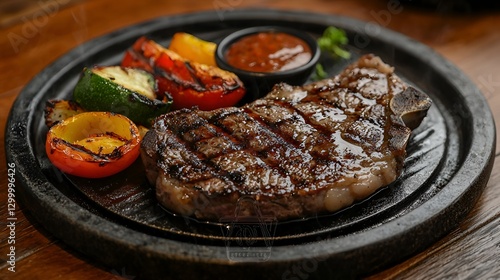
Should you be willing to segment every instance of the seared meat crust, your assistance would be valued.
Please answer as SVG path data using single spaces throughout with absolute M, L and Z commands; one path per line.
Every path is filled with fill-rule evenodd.
M 393 182 L 402 171 L 406 147 L 411 131 L 406 122 L 413 128 L 419 124 L 432 102 L 426 95 L 406 85 L 394 73 L 392 68 L 373 55 L 365 55 L 336 77 L 300 87 L 279 84 L 265 97 L 239 108 L 234 107 L 208 111 L 185 109 L 172 112 L 158 118 L 142 142 L 142 156 L 150 183 L 156 187 L 157 198 L 162 205 L 174 212 L 203 219 L 215 220 L 234 215 L 239 199 L 246 197 L 252 198 L 256 205 L 238 206 L 239 216 L 254 215 L 253 211 L 256 206 L 262 215 L 273 216 L 281 220 L 328 212 L 336 211 L 370 195 L 378 189 Z

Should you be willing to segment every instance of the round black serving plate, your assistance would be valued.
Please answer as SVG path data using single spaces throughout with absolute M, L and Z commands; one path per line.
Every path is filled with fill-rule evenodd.
M 382 28 L 367 28 L 367 23 L 340 16 L 278 10 L 246 9 L 240 10 L 206 12 L 165 17 L 126 28 L 83 44 L 54 62 L 35 77 L 25 88 L 14 103 L 6 129 L 6 152 L 8 161 L 17 164 L 19 198 L 37 220 L 53 234 L 71 246 L 104 264 L 118 268 L 127 268 L 127 273 L 148 278 L 179 279 L 306 279 L 344 279 L 369 274 L 401 261 L 424 249 L 456 227 L 477 201 L 490 175 L 495 147 L 495 126 L 487 104 L 478 89 L 459 70 L 429 48 L 404 36 Z M 166 45 L 174 32 L 183 31 L 216 42 L 238 29 L 261 25 L 285 26 L 306 31 L 318 38 L 326 27 L 332 25 L 346 30 L 350 43 L 348 47 L 352 54 L 351 60 L 336 61 L 324 53 L 320 61 L 331 76 L 363 54 L 374 53 L 393 66 L 400 77 L 429 95 L 434 103 L 423 123 L 414 133 L 408 146 L 404 172 L 397 181 L 365 200 L 338 213 L 278 223 L 271 217 L 256 216 L 253 220 L 243 222 L 232 217 L 226 217 L 217 222 L 205 222 L 177 216 L 162 209 L 155 200 L 153 191 L 147 183 L 140 160 L 120 174 L 101 180 L 84 179 L 63 175 L 49 163 L 44 150 L 46 128 L 43 122 L 43 110 L 47 99 L 69 98 L 81 71 L 85 66 L 118 64 L 127 48 L 140 36 L 145 35 Z M 378 31 L 367 35 L 367 30 Z

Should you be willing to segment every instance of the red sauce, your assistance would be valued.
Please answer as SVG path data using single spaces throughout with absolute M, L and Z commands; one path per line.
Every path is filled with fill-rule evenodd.
M 244 37 L 230 46 L 226 54 L 226 60 L 232 66 L 241 69 L 254 72 L 277 72 L 296 68 L 305 64 L 311 59 L 312 53 L 307 43 L 301 39 L 289 34 L 280 32 L 261 32 Z

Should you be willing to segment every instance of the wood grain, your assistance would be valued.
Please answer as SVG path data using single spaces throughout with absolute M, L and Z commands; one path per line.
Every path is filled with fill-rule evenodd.
M 57 11 L 35 21 L 11 21 L 0 29 L 0 125 L 0 131 L 10 132 L 5 126 L 9 111 L 17 95 L 33 76 L 57 58 L 76 46 L 91 39 L 117 29 L 160 16 L 218 9 L 222 11 L 246 7 L 261 7 L 278 8 L 344 15 L 374 23 L 407 35 L 430 46 L 457 66 L 477 84 L 489 102 L 498 127 L 500 112 L 500 56 L 498 52 L 500 48 L 500 15 L 498 11 L 489 11 L 471 14 L 444 13 L 407 6 L 400 10 L 390 6 L 391 1 L 268 0 L 160 1 L 149 0 L 141 1 L 125 0 L 118 2 L 110 0 L 90 0 L 57 7 Z M 491 178 L 477 205 L 457 229 L 426 250 L 403 262 L 371 276 L 366 279 L 500 279 L 500 206 L 500 163 L 497 157 Z M 16 274 L 7 270 L 8 237 L 7 218 L 7 190 L 5 150 L 0 150 L 0 222 L 1 227 L 0 246 L 0 278 L 15 279 L 134 279 L 134 276 L 120 268 L 103 267 L 70 248 L 56 239 L 31 217 L 21 204 L 16 206 Z M 0 145 L 4 147 L 5 133 L 0 134 Z
M 425 279 L 497 279 L 500 275 L 500 267 L 498 263 L 500 256 L 500 211 L 497 206 L 500 199 L 500 188 L 497 187 L 500 180 L 500 171 L 497 167 L 493 172 L 490 181 L 475 207 L 458 228 L 441 240 L 423 252 L 404 262 L 376 275 L 366 278 L 370 279 L 422 279 L 422 271 L 425 267 Z M 495 166 L 500 165 L 500 160 L 497 156 Z
M 47 1 L 25 0 L 5 0 L 0 3 L 0 27 L 7 27 L 20 22 L 26 22 L 37 18 L 45 14 L 57 12 L 60 9 L 72 4 L 80 0 L 51 0 Z

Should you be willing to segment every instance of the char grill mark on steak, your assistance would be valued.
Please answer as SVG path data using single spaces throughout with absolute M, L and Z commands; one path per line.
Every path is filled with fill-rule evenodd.
M 292 173 L 290 169 L 295 166 L 290 165 L 290 161 L 299 162 L 309 162 L 310 158 L 302 156 L 300 152 L 273 132 L 271 127 L 261 122 L 260 119 L 250 112 L 242 109 L 231 113 L 216 117 L 215 124 L 242 144 L 242 149 L 235 158 L 231 155 L 222 156 L 216 159 L 216 165 L 222 165 L 222 169 L 228 171 L 232 174 L 240 174 L 239 178 L 245 177 L 245 180 L 238 182 L 240 189 L 253 193 L 260 193 L 265 194 L 270 189 L 286 189 L 307 179 L 303 178 L 303 172 L 309 170 L 305 168 Z M 246 160 L 240 165 L 230 164 L 227 163 L 239 162 L 239 157 Z M 241 169 L 250 173 L 245 175 L 238 171 Z M 254 167 L 249 164 L 254 162 Z M 290 168 L 283 168 L 287 166 Z
M 158 200 L 166 207 L 180 214 L 191 215 L 204 219 L 215 219 L 233 214 L 238 200 L 241 196 L 250 196 L 257 202 L 262 213 L 284 219 L 327 211 L 335 211 L 369 195 L 379 188 L 394 181 L 401 172 L 405 155 L 405 150 L 411 131 L 403 121 L 403 117 L 414 127 L 420 123 L 430 105 L 430 100 L 426 95 L 407 87 L 393 72 L 392 68 L 383 63 L 379 58 L 367 55 L 335 77 L 301 87 L 279 84 L 265 97 L 239 108 L 225 108 L 212 111 L 203 111 L 186 109 L 170 113 L 157 119 L 153 127 L 145 136 L 142 146 L 142 155 L 149 181 L 156 186 Z
M 298 156 L 296 151 L 281 149 L 287 146 L 264 126 L 242 110 L 234 108 L 233 110 L 222 110 L 210 112 L 193 112 L 185 110 L 176 114 L 176 116 L 163 121 L 160 126 L 164 127 L 164 136 L 159 137 L 159 142 L 165 144 L 160 147 L 160 167 L 184 183 L 196 183 L 214 177 L 226 183 L 226 187 L 222 190 L 229 193 L 236 190 L 245 193 L 265 193 L 268 188 L 288 188 L 293 185 L 290 178 L 280 166 L 282 160 L 286 154 L 293 159 Z M 301 157 L 300 162 L 309 162 Z M 298 175 L 301 170 L 296 170 Z M 179 125 L 183 129 L 178 129 Z

